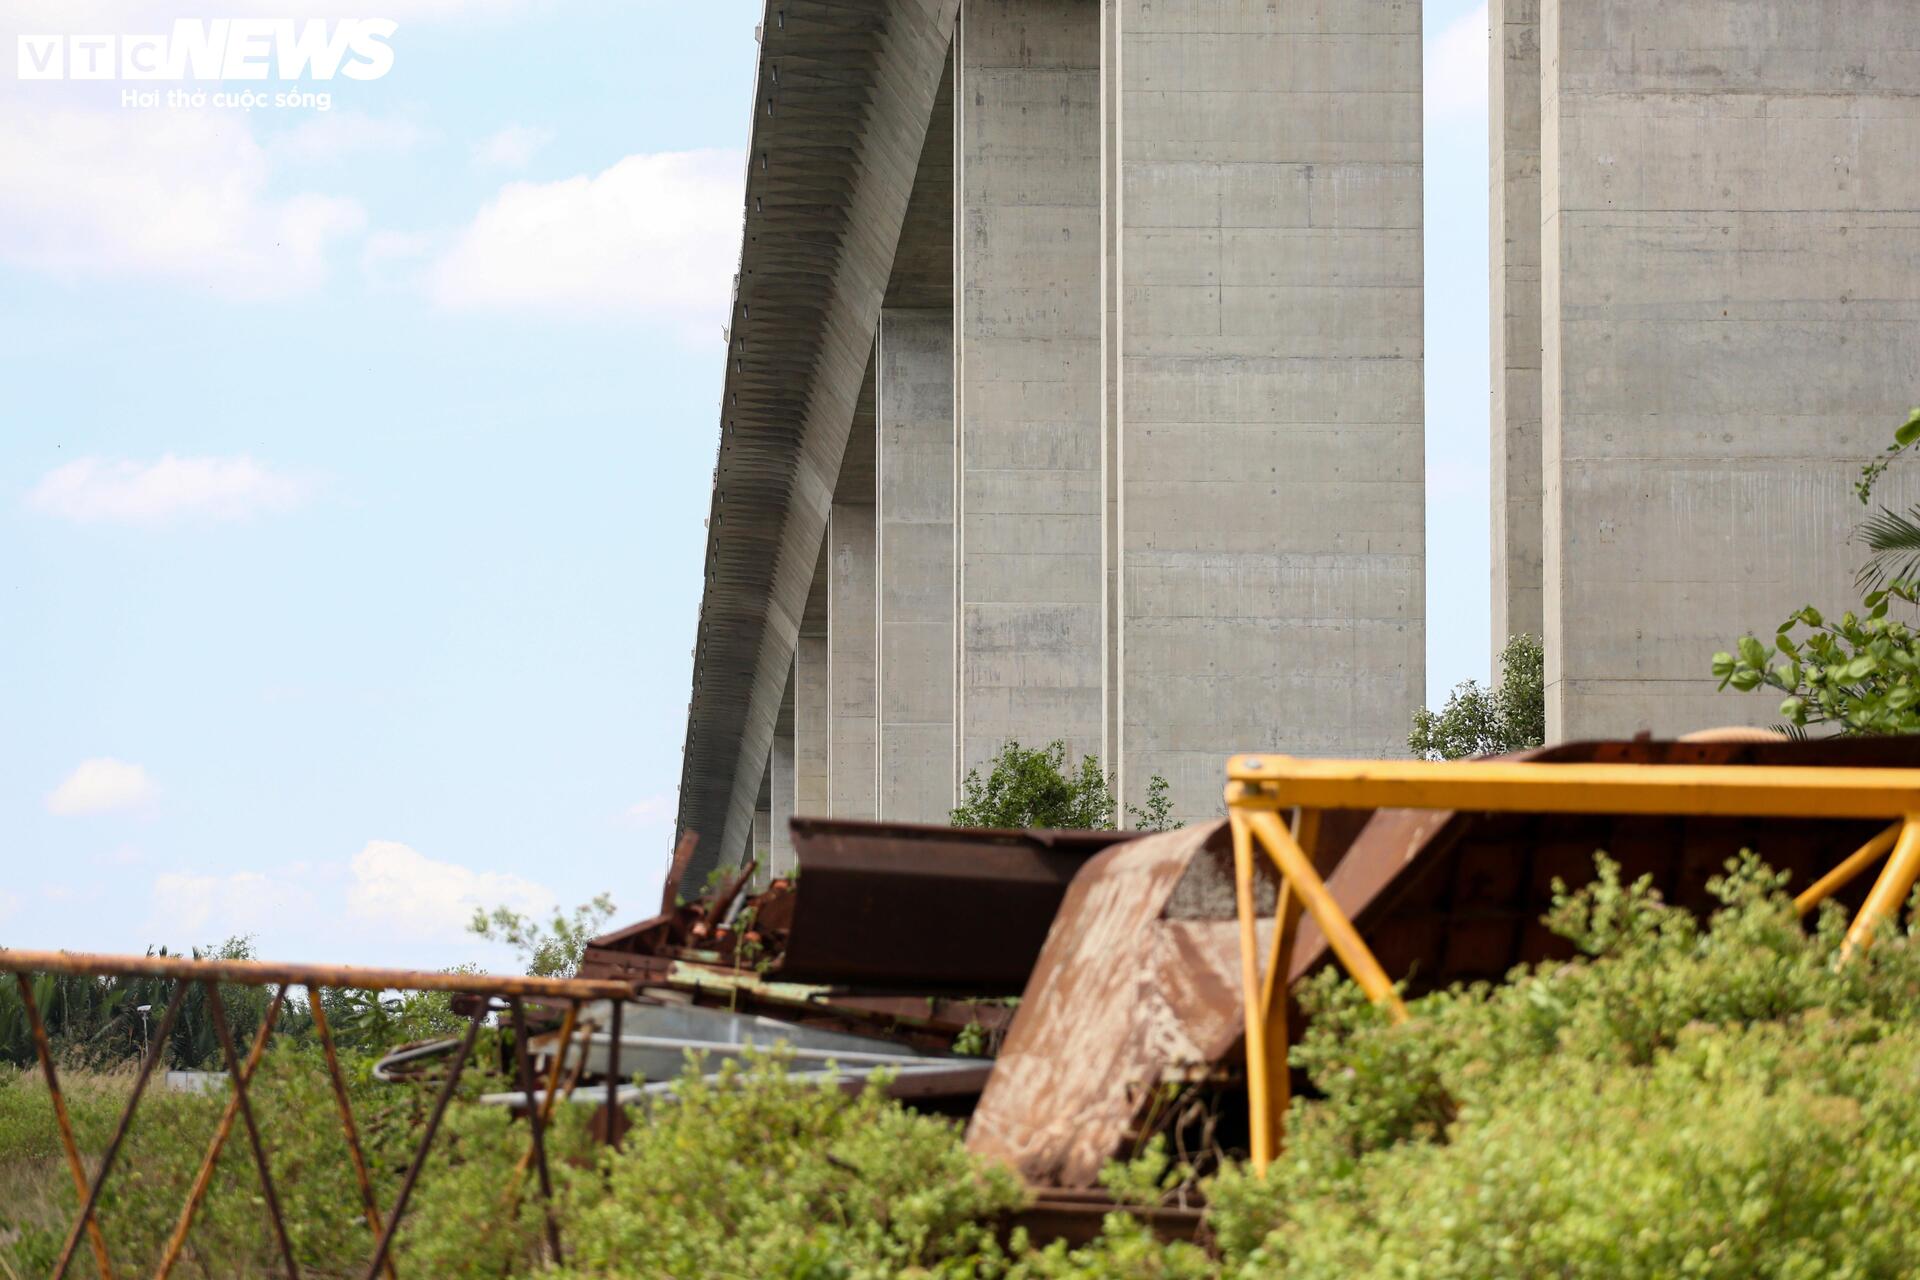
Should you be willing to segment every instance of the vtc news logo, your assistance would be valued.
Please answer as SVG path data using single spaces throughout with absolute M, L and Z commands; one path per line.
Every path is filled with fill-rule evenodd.
M 16 72 L 20 80 L 299 80 L 330 80 L 338 74 L 360 81 L 383 78 L 393 66 L 395 52 L 388 43 L 399 25 L 391 19 L 296 20 L 274 19 L 176 19 L 169 34 L 19 35 Z

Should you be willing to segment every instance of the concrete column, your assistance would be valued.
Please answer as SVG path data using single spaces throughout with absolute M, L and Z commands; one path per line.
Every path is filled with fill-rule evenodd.
M 1492 646 L 1496 654 L 1510 635 L 1542 633 L 1541 399 L 1540 148 L 1541 73 L 1538 0 L 1490 0 L 1490 270 L 1493 294 L 1491 310 L 1491 440 Z
M 1712 654 L 1747 629 L 1767 636 L 1789 610 L 1811 601 L 1833 612 L 1850 600 L 1860 551 L 1846 540 L 1862 512 L 1850 489 L 1862 461 L 1879 452 L 1913 400 L 1920 363 L 1920 6 L 1878 0 L 1732 0 L 1680 5 L 1668 0 L 1542 0 L 1544 587 L 1548 740 L 1776 719 L 1777 696 L 1719 694 L 1706 668 Z M 1880 497 L 1897 509 L 1915 498 L 1912 474 Z
M 794 697 L 794 734 L 795 814 L 802 816 L 831 817 L 829 785 L 830 699 L 826 549 L 823 545 L 797 639 L 793 679 Z
M 877 506 L 879 574 L 879 814 L 892 821 L 943 822 L 955 801 L 954 680 L 954 431 L 952 310 L 890 309 L 882 311 L 877 362 Z
M 1152 773 L 1166 776 L 1181 817 L 1217 815 L 1225 755 L 1259 745 L 1303 755 L 1403 755 L 1409 716 L 1424 696 L 1424 613 L 1421 13 L 1417 0 L 1269 5 L 1119 0 L 1114 138 L 1119 158 L 1111 345 L 1119 355 L 1117 552 L 1120 588 L 1120 792 L 1137 804 Z
M 830 682 L 829 811 L 834 818 L 877 818 L 877 594 L 875 506 L 871 503 L 834 502 L 828 528 L 828 633 Z
M 791 672 L 776 723 L 770 759 L 771 847 L 771 867 L 775 875 L 786 874 L 795 864 L 789 825 L 797 805 L 795 719 L 795 683 Z
M 956 388 L 959 470 L 959 728 L 961 772 L 986 760 L 1011 736 L 1031 745 L 1062 737 L 1074 753 L 1102 751 L 1103 726 L 1100 343 L 1099 5 L 1085 0 L 962 0 L 956 63 Z
M 771 758 L 768 767 L 762 770 L 763 777 L 754 817 L 750 855 L 756 865 L 754 884 L 763 887 L 771 880 L 773 855 L 772 842 L 772 781 Z

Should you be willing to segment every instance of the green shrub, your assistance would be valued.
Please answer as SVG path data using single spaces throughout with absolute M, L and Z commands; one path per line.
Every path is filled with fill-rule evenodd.
M 1920 1270 L 1920 1185 L 1910 1175 L 1920 1167 L 1920 948 L 1891 936 L 1839 972 L 1832 965 L 1844 922 L 1835 908 L 1811 936 L 1801 930 L 1775 876 L 1748 856 L 1715 884 L 1724 907 L 1707 928 L 1661 902 L 1645 881 L 1626 886 L 1608 862 L 1594 885 L 1559 898 L 1549 921 L 1591 958 L 1516 972 L 1508 983 L 1455 990 L 1413 1002 L 1414 1020 L 1396 1027 L 1331 976 L 1311 988 L 1317 1019 L 1295 1056 L 1325 1096 L 1293 1104 L 1287 1149 L 1265 1182 L 1231 1169 L 1211 1183 L 1212 1218 L 1229 1274 L 1301 1277 L 1438 1277 L 1889 1276 Z
M 1287 1146 L 1264 1181 L 1231 1164 L 1208 1183 L 1210 1246 L 1164 1245 L 1124 1214 L 1084 1248 L 997 1243 L 994 1226 L 1023 1196 L 1012 1175 L 969 1158 L 952 1123 L 912 1114 L 872 1089 L 853 1097 L 794 1077 L 776 1060 L 708 1082 L 691 1076 L 635 1123 L 616 1153 L 589 1144 L 580 1107 L 564 1107 L 550 1144 L 566 1259 L 549 1269 L 536 1196 L 505 1197 L 527 1131 L 496 1108 L 454 1106 L 398 1240 L 401 1271 L 439 1277 L 543 1274 L 592 1280 L 850 1280 L 897 1276 L 1030 1280 L 1195 1280 L 1537 1277 L 1872 1277 L 1920 1274 L 1920 943 L 1896 928 L 1836 970 L 1845 914 L 1829 905 L 1809 932 L 1794 915 L 1782 878 L 1745 855 L 1713 884 L 1722 906 L 1707 923 L 1665 904 L 1646 879 L 1629 883 L 1603 858 L 1593 884 L 1557 893 L 1547 921 L 1580 955 L 1411 1001 L 1412 1020 L 1394 1026 L 1337 973 L 1319 976 L 1301 994 L 1314 1022 L 1291 1058 L 1315 1086 L 1289 1110 Z M 267 1056 L 254 1095 L 302 1268 L 318 1276 L 357 1274 L 371 1245 L 316 1051 L 288 1040 Z M 122 1270 L 149 1272 L 224 1099 L 158 1092 L 147 1098 L 103 1213 Z M 64 1233 L 74 1198 L 37 1076 L 0 1074 L 0 1261 L 22 1276 L 45 1273 Z M 243 1134 L 235 1132 L 182 1274 L 250 1277 L 279 1271 Z M 389 1205 L 433 1094 L 428 1089 L 376 1086 L 355 1056 L 352 1089 L 383 1206 Z M 129 1079 L 127 1071 L 74 1073 L 68 1087 L 82 1144 L 93 1152 L 105 1141 Z M 1111 1168 L 1102 1180 L 1123 1202 L 1148 1202 L 1181 1175 L 1151 1142 L 1139 1160 Z M 502 1085 L 476 1071 L 461 1093 Z
M 1076 769 L 1068 769 L 1065 743 L 1059 739 L 1040 749 L 1024 748 L 1010 739 L 990 761 L 984 780 L 977 769 L 970 770 L 963 782 L 964 803 L 950 811 L 950 825 L 957 827 L 1012 828 L 1105 829 L 1115 827 L 1118 816 L 1112 778 L 1102 770 L 1098 757 L 1086 754 Z M 1126 805 L 1126 817 L 1134 830 L 1167 831 L 1184 825 L 1174 819 L 1169 783 L 1157 773 L 1148 779 L 1144 806 Z
M 1493 687 L 1484 690 L 1473 679 L 1459 683 L 1450 693 L 1443 709 L 1437 713 L 1423 707 L 1416 709 L 1408 739 L 1409 750 L 1419 759 L 1446 760 L 1505 753 L 1542 745 L 1545 731 L 1544 648 L 1540 638 L 1520 633 L 1509 638 L 1496 659 L 1501 675 Z
M 1710 667 L 1721 688 L 1749 692 L 1772 688 L 1787 695 L 1777 709 L 1793 733 L 1824 726 L 1843 736 L 1920 733 L 1920 630 L 1890 615 L 1892 605 L 1920 605 L 1920 505 L 1900 514 L 1882 507 L 1854 531 L 1869 553 L 1855 577 L 1864 594 L 1860 613 L 1849 610 L 1832 619 L 1808 604 L 1781 621 L 1770 643 L 1748 633 L 1731 650 L 1715 653 Z M 1920 407 L 1897 430 L 1882 456 L 1863 467 L 1855 491 L 1863 506 L 1870 504 L 1875 487 L 1890 466 L 1920 442 Z
M 400 1271 L 439 1276 L 498 1276 L 527 1265 L 540 1249 L 537 1205 L 524 1196 L 516 1212 L 501 1208 L 510 1170 L 526 1146 L 526 1131 L 499 1108 L 457 1104 L 450 1109 L 395 1243 Z M 296 1257 L 307 1273 L 358 1274 L 373 1247 L 330 1086 L 317 1048 L 283 1040 L 266 1055 L 248 1090 Z M 100 1216 L 118 1270 L 151 1273 L 176 1219 L 227 1097 L 172 1091 L 150 1084 L 102 1197 Z M 0 1076 L 0 1258 L 22 1276 L 46 1274 L 56 1259 L 77 1205 L 41 1077 L 23 1069 Z M 196 1217 L 181 1273 L 241 1276 L 283 1274 L 242 1121 L 235 1121 L 205 1203 Z M 370 1059 L 354 1059 L 347 1074 L 359 1132 L 382 1211 L 392 1204 L 434 1095 L 432 1089 L 379 1085 L 370 1078 Z M 81 1147 L 91 1155 L 104 1147 L 133 1080 L 131 1068 L 107 1072 L 68 1072 L 62 1080 Z M 549 1142 L 555 1160 L 582 1153 L 587 1145 L 581 1117 L 566 1107 Z M 505 1084 L 470 1065 L 460 1088 L 464 1098 Z
M 520 913 L 507 906 L 497 906 L 490 912 L 477 908 L 466 929 L 484 940 L 508 944 L 518 952 L 526 973 L 537 977 L 571 977 L 577 972 L 588 943 L 602 931 L 617 909 L 610 894 L 602 893 L 567 913 L 555 908 L 547 922 Z
M 856 1280 L 910 1274 L 968 1276 L 997 1270 L 1000 1256 L 988 1219 L 1021 1202 L 1023 1193 L 1013 1175 L 970 1159 L 952 1122 L 914 1114 L 887 1100 L 876 1086 L 854 1096 L 793 1077 L 775 1060 L 746 1073 L 730 1068 L 714 1083 L 689 1076 L 677 1083 L 674 1096 L 629 1132 L 620 1151 L 603 1155 L 598 1176 L 572 1177 L 565 1202 L 572 1276 L 665 1278 L 782 1277 L 791 1280 Z
M 1731 687 L 1744 693 L 1770 687 L 1787 695 L 1778 706 L 1779 714 L 1797 729 L 1829 725 L 1841 734 L 1874 735 L 1920 733 L 1920 630 L 1888 614 L 1891 602 L 1920 603 L 1920 585 L 1896 579 L 1864 596 L 1861 614 L 1850 611 L 1831 619 L 1809 604 L 1782 621 L 1770 644 L 1750 635 L 1741 637 L 1734 650 L 1715 653 L 1711 669 L 1722 690 Z

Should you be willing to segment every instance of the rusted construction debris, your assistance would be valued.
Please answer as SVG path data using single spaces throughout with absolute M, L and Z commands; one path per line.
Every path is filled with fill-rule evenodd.
M 760 1013 L 816 1028 L 885 1035 L 922 1049 L 950 1049 L 964 1033 L 994 1044 L 1012 1020 L 1009 998 L 1022 991 L 1068 885 L 1091 856 L 1138 833 L 1067 831 L 995 831 L 797 818 L 791 827 L 799 874 L 737 900 L 753 869 L 744 868 L 709 898 L 683 903 L 660 915 L 592 940 L 583 960 L 582 976 L 636 982 L 669 998 Z
M 1005 1227 L 1025 1229 L 1034 1244 L 1062 1240 L 1076 1248 L 1090 1243 L 1101 1234 L 1106 1215 L 1121 1208 L 1107 1192 L 1073 1188 L 1033 1187 L 1028 1204 L 1008 1215 Z M 1197 1204 L 1190 1205 L 1126 1206 L 1126 1212 L 1143 1222 L 1161 1241 L 1192 1241 L 1199 1237 L 1204 1225 L 1204 1210 Z
M 1719 906 L 1707 886 L 1742 849 L 1750 849 L 1802 888 L 1885 826 L 1883 822 L 1705 817 L 1526 815 L 1387 810 L 1375 814 L 1327 879 L 1328 890 L 1361 931 L 1390 976 L 1405 978 L 1415 994 L 1459 981 L 1500 980 L 1517 964 L 1570 957 L 1575 950 L 1540 923 L 1551 904 L 1554 879 L 1576 886 L 1592 879 L 1594 852 L 1606 851 L 1629 880 L 1647 874 L 1666 900 L 1702 915 Z M 1511 757 L 1547 763 L 1716 764 L 1835 767 L 1913 767 L 1920 764 L 1920 737 L 1834 739 L 1808 742 L 1622 741 L 1568 743 Z M 1331 962 L 1324 937 L 1309 917 L 1302 922 L 1291 975 L 1295 981 Z M 1836 898 L 1856 908 L 1870 882 L 1864 878 Z
M 790 931 L 769 972 L 791 980 L 955 990 L 974 995 L 1016 995 L 1024 988 L 1070 883 L 1091 857 L 1139 833 L 1112 831 L 1002 831 L 796 818 L 790 828 L 805 891 L 794 895 Z
M 1224 821 L 1156 835 L 1110 849 L 1087 865 L 1070 890 L 973 1117 L 967 1141 L 972 1151 L 1005 1161 L 1031 1184 L 1092 1188 L 1103 1165 L 1118 1152 L 1163 1085 L 1202 1080 L 1228 1066 L 1243 1026 L 1230 846 Z M 1269 877 L 1260 896 L 1264 914 L 1272 915 L 1275 892 Z
M 1008 1161 L 1032 1184 L 1069 1193 L 1048 1203 L 1069 1216 L 1108 1158 L 1132 1154 L 1153 1132 L 1168 1131 L 1202 1157 L 1240 1144 L 1243 1017 L 1230 850 L 1222 823 L 1131 840 L 1126 833 L 1000 832 L 800 819 L 792 827 L 800 874 L 749 895 L 744 871 L 713 895 L 594 941 L 581 975 L 638 984 L 641 999 L 721 1007 L 823 1030 L 881 1037 L 929 1054 L 949 1053 L 962 1037 L 1000 1051 L 972 1119 L 970 1146 Z M 1564 956 L 1570 949 L 1541 925 L 1556 877 L 1572 885 L 1591 878 L 1595 850 L 1608 851 L 1631 877 L 1648 872 L 1670 901 L 1701 912 L 1715 905 L 1705 885 L 1744 846 L 1804 884 L 1872 835 L 1876 823 L 1371 811 L 1324 815 L 1314 858 L 1332 895 L 1391 975 L 1417 992 L 1458 980 L 1497 979 L 1517 964 Z M 1867 739 L 1810 743 L 1737 741 L 1577 743 L 1525 754 L 1539 761 L 1907 766 L 1920 764 L 1920 740 Z M 1290 984 L 1333 961 L 1310 917 L 1291 952 Z M 962 1068 L 946 1083 L 938 1105 L 964 1111 L 980 1072 Z M 1276 894 L 1268 881 L 1260 909 L 1270 916 Z
M 970 1125 L 969 1147 L 1008 1162 L 1033 1184 L 1086 1188 L 1109 1158 L 1127 1155 L 1167 1122 L 1169 1094 L 1199 1083 L 1233 1089 L 1242 1068 L 1242 1012 L 1230 853 L 1224 822 L 1111 848 L 1086 866 L 1064 902 Z M 1573 948 L 1541 925 L 1557 879 L 1574 886 L 1592 879 L 1595 851 L 1609 852 L 1629 878 L 1648 873 L 1667 900 L 1701 914 L 1718 906 L 1706 884 L 1746 847 L 1803 886 L 1874 835 L 1881 822 L 1491 814 L 1389 810 L 1349 816 L 1344 832 L 1315 851 L 1327 888 L 1388 972 L 1416 993 L 1457 981 L 1502 978 L 1514 965 L 1569 956 Z M 1912 767 L 1920 764 L 1920 738 L 1792 741 L 1594 742 L 1566 744 L 1516 757 L 1547 762 Z M 1310 917 L 1302 921 L 1290 968 L 1290 986 L 1333 961 L 1324 937 Z M 1271 917 L 1275 894 L 1270 880 L 1257 896 L 1262 915 Z M 1866 891 L 1864 878 L 1850 890 L 1850 906 Z

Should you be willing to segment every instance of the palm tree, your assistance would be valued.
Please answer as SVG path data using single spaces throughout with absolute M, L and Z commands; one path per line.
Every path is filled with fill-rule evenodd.
M 1882 508 L 1862 524 L 1858 531 L 1870 554 L 1857 573 L 1857 585 L 1868 590 L 1879 590 L 1889 579 L 1910 581 L 1920 574 L 1920 504 L 1903 514 Z
M 1920 504 L 1901 514 L 1882 506 L 1878 513 L 1869 517 L 1857 531 L 1870 553 L 1857 574 L 1856 584 L 1863 589 L 1877 590 L 1889 580 L 1912 580 L 1920 575 Z M 1916 407 L 1903 425 L 1896 430 L 1893 443 L 1888 446 L 1885 457 L 1866 466 L 1855 489 L 1862 503 L 1869 502 L 1874 484 L 1898 455 L 1920 440 L 1920 407 Z

